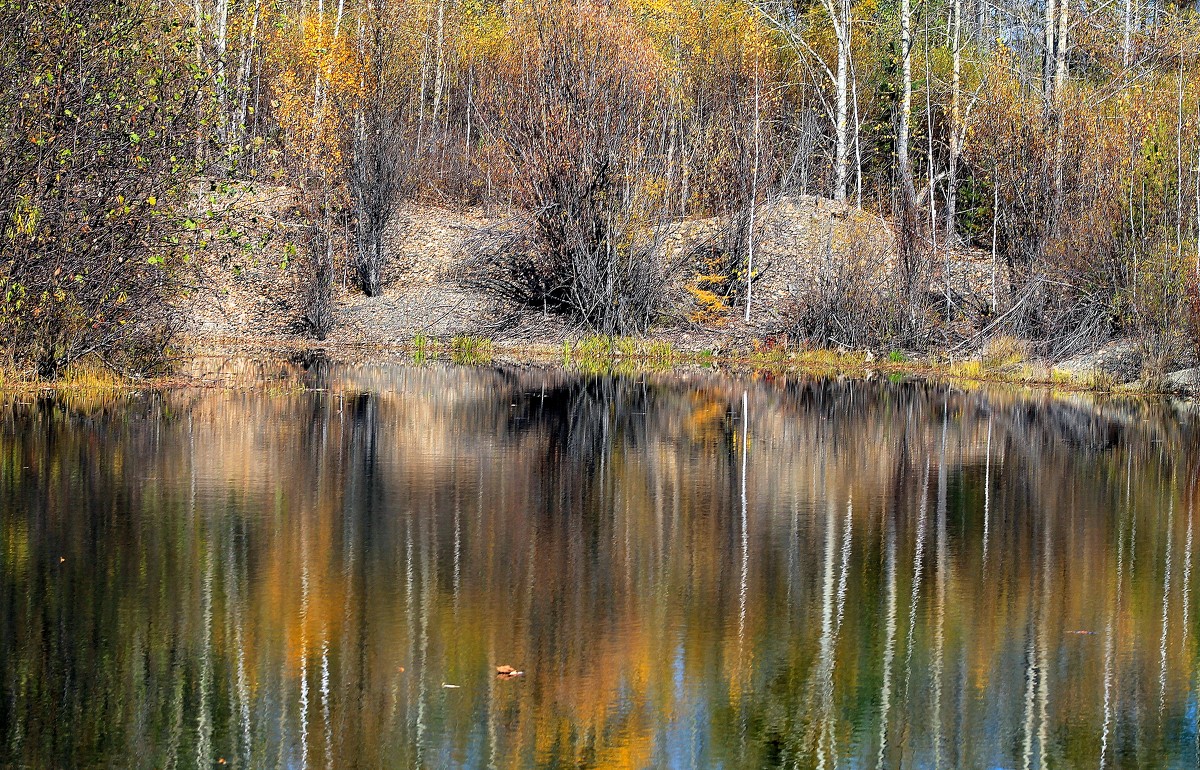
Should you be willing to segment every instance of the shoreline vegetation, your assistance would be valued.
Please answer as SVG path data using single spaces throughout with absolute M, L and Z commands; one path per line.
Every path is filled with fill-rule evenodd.
M 312 349 L 476 362 L 508 358 L 585 367 L 711 365 L 742 369 L 902 374 L 1155 393 L 1200 393 L 1200 13 L 1192 6 L 1092 6 L 1057 0 L 1030 6 L 1022 0 L 822 0 L 798 4 L 764 0 L 398 0 L 327 3 L 199 0 L 189 6 L 157 0 L 0 0 L 0 67 L 12 74 L 0 95 L 0 385 L 171 382 L 190 352 L 257 347 L 269 354 Z
M 872 352 L 757 344 L 749 347 L 720 350 L 678 347 L 662 338 L 586 336 L 557 345 L 495 341 L 485 337 L 460 335 L 446 340 L 418 335 L 404 344 L 334 343 L 314 345 L 304 340 L 230 340 L 205 342 L 178 356 L 180 362 L 200 363 L 199 372 L 206 372 L 203 363 L 239 359 L 266 365 L 297 365 L 297 372 L 318 363 L 362 363 L 404 365 L 444 364 L 480 366 L 546 367 L 585 375 L 679 374 L 696 371 L 719 372 L 734 376 L 869 378 L 913 379 L 964 386 L 1007 385 L 1054 392 L 1133 397 L 1175 397 L 1194 402 L 1200 394 L 1196 388 L 1159 380 L 1122 382 L 1112 374 L 1096 369 L 1086 372 L 1063 369 L 1043 361 L 1024 358 L 1016 340 L 1001 341 L 972 356 L 955 359 L 933 355 L 910 357 L 897 350 L 882 358 Z M 277 388 L 273 382 L 180 370 L 148 377 L 118 374 L 102 363 L 83 361 L 56 379 L 22 378 L 0 372 L 0 394 L 60 391 L 86 393 L 204 388 Z

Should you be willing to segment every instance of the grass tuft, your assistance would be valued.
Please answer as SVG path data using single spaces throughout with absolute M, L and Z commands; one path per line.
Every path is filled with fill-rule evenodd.
M 453 338 L 451 344 L 451 361 L 457 364 L 470 365 L 486 363 L 492 361 L 494 346 L 492 340 L 482 337 L 460 335 Z
M 980 354 L 980 362 L 984 371 L 994 374 L 1011 375 L 1015 374 L 1023 367 L 1029 356 L 1028 346 L 1022 341 L 1008 335 L 997 335 L 989 340 L 985 345 Z

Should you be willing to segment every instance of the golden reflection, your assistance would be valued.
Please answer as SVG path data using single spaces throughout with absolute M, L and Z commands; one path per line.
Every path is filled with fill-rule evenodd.
M 213 379 L 269 382 L 271 387 L 11 399 L 0 404 L 1 763 L 66 766 L 118 763 L 132 756 L 149 765 L 342 766 L 831 767 L 1142 766 L 1195 760 L 1194 516 L 1198 494 L 1196 420 L 1167 406 L 921 384 L 800 379 L 740 382 L 709 373 L 586 378 L 559 371 L 335 365 L 307 358 L 294 363 L 228 362 Z M 525 675 L 496 677 L 505 664 Z

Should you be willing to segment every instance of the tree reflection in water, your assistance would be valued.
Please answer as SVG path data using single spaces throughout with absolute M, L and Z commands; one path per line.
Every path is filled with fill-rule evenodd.
M 1196 644 L 1191 585 L 1198 452 L 1196 419 L 1163 406 L 886 381 L 734 380 L 713 374 L 582 376 L 560 371 L 347 365 L 302 357 L 281 366 L 232 362 L 257 387 L 110 396 L 7 397 L 0 408 L 0 763 L 52 766 L 96 765 L 387 766 L 883 767 L 1194 766 L 1197 759 Z M 498 680 L 497 665 L 513 665 L 526 675 Z

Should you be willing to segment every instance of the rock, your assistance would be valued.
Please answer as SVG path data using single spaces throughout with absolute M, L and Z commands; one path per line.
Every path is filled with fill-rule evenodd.
M 1055 368 L 1074 376 L 1085 377 L 1101 376 L 1111 378 L 1118 383 L 1128 383 L 1137 380 L 1141 373 L 1143 361 L 1143 355 L 1131 341 L 1115 341 L 1103 345 L 1091 352 L 1074 357 L 1058 364 Z
M 1168 373 L 1164 378 L 1164 385 L 1166 390 L 1172 393 L 1188 395 L 1200 395 L 1200 366 Z

